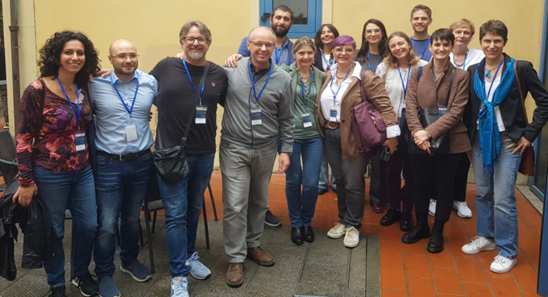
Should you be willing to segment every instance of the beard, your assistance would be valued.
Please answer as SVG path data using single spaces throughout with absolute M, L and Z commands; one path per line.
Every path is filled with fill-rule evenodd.
M 194 60 L 198 60 L 202 58 L 204 54 L 201 52 L 189 52 L 188 54 L 189 58 L 193 59 Z
M 273 25 L 272 27 L 271 25 L 272 30 L 274 31 L 277 38 L 284 38 L 288 34 L 289 28 L 279 30 L 278 27 Z

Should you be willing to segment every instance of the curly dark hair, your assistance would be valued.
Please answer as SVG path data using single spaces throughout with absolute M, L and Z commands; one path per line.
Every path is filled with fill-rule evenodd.
M 76 74 L 74 83 L 81 87 L 87 85 L 92 77 L 96 76 L 100 68 L 98 53 L 93 44 L 84 34 L 78 32 L 68 31 L 64 31 L 62 32 L 56 32 L 51 38 L 47 40 L 44 46 L 39 50 L 40 58 L 38 62 L 40 69 L 41 77 L 51 76 L 58 77 L 59 66 L 61 66 L 60 59 L 61 54 L 66 42 L 73 40 L 78 40 L 84 45 L 85 59 L 84 67 Z

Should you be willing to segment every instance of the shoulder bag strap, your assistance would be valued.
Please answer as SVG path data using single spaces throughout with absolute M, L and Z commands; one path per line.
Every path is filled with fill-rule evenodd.
M 37 123 L 34 137 L 33 139 L 32 148 L 35 149 L 37 148 L 37 144 L 39 140 L 42 125 L 43 121 L 43 113 L 45 101 L 46 87 L 44 82 L 43 79 L 39 79 L 41 83 L 42 87 L 42 90 L 40 94 L 40 99 L 39 112 L 37 116 Z
M 451 92 L 453 82 L 454 78 L 454 77 L 456 70 L 457 69 L 453 68 L 451 77 L 450 86 L 449 84 L 449 89 L 446 100 L 445 106 L 447 107 L 448 102 Z
M 523 111 L 524 112 L 525 120 L 525 121 L 528 126 L 529 122 L 526 110 L 524 103 L 524 98 L 521 86 L 520 80 L 518 75 L 517 66 L 517 59 L 514 63 L 515 78 L 517 83 L 519 93 Z
M 194 112 L 191 113 L 191 116 L 189 116 L 185 130 L 185 131 L 181 140 L 181 144 L 183 148 L 184 148 L 193 118 L 194 118 L 195 110 L 194 108 Z M 202 87 L 204 83 L 205 85 L 205 81 L 207 74 L 209 66 L 209 61 L 207 61 L 201 78 L 199 83 L 198 86 L 197 90 L 201 90 L 201 85 Z M 196 92 L 197 93 L 198 101 L 200 95 Z
M 360 91 L 362 99 L 362 102 L 368 102 L 366 94 L 364 87 L 364 80 L 366 71 L 368 71 L 368 69 L 362 68 L 360 75 Z

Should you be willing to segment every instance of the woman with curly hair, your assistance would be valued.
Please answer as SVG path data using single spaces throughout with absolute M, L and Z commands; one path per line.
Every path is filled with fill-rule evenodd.
M 88 143 L 86 136 L 92 118 L 88 95 L 85 89 L 90 79 L 100 70 L 98 54 L 90 40 L 84 34 L 68 31 L 54 33 L 41 50 L 39 62 L 41 77 L 30 84 L 25 90 L 21 98 L 20 117 L 20 128 L 17 137 L 17 158 L 19 169 L 19 188 L 13 199 L 25 207 L 29 206 L 34 196 L 44 204 L 50 215 L 52 226 L 52 239 L 53 257 L 44 264 L 51 290 L 50 296 L 65 296 L 65 255 L 63 248 L 65 209 L 69 208 L 73 218 L 71 275 L 72 283 L 79 288 L 83 296 L 97 295 L 98 289 L 97 283 L 92 278 L 88 269 L 96 233 L 97 225 L 95 186 L 89 158 Z M 43 137 L 33 143 L 38 128 Z

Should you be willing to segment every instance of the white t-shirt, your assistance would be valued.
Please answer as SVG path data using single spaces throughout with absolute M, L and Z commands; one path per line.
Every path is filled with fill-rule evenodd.
M 485 56 L 483 52 L 483 51 L 476 49 L 472 48 L 468 48 L 467 54 L 466 54 L 464 63 L 460 67 L 456 65 L 453 54 L 454 53 L 450 53 L 450 62 L 456 67 L 465 70 L 467 70 L 469 66 L 476 64 L 478 64 L 482 61 Z

